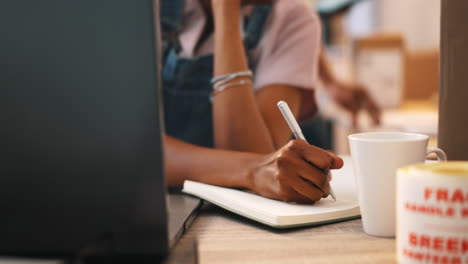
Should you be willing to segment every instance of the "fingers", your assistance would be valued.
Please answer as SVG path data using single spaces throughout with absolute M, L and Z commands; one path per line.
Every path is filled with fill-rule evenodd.
M 292 179 L 292 187 L 296 190 L 301 194 L 311 199 L 316 199 L 317 195 L 321 195 L 318 197 L 327 197 L 330 193 L 330 187 L 329 180 L 330 170 L 321 170 L 316 168 L 307 163 L 302 164 L 303 169 L 298 172 L 298 177 Z
M 358 126 L 358 113 L 356 112 L 351 112 L 352 123 L 352 127 L 356 129 Z
M 310 145 L 306 142 L 301 140 L 292 140 L 289 144 L 292 151 L 298 155 L 298 156 L 311 164 L 319 169 L 326 170 L 330 169 L 334 161 L 331 155 L 327 152 L 317 147 Z
M 367 110 L 371 117 L 375 125 L 379 125 L 381 121 L 381 112 L 379 108 L 375 105 L 370 105 L 371 106 L 367 107 Z M 371 103 L 373 104 L 373 102 Z
M 337 169 L 343 167 L 343 160 L 333 153 L 313 146 L 302 140 L 292 140 L 285 146 L 279 150 L 273 155 L 269 155 L 265 161 L 253 171 L 253 177 L 252 190 L 262 195 L 273 199 L 282 200 L 288 202 L 307 203 L 311 203 L 329 195 L 330 191 L 330 186 L 329 182 L 330 178 L 330 169 Z
M 287 148 L 298 155 L 299 157 L 308 162 L 313 166 L 323 170 L 335 169 L 339 169 L 343 167 L 344 163 L 342 159 L 337 155 L 331 151 L 329 151 L 313 146 L 302 140 L 296 140 L 292 140 L 287 144 Z
M 306 197 L 312 200 L 318 200 L 322 197 L 328 197 L 330 190 L 329 179 L 328 181 L 329 170 L 323 170 L 311 165 L 311 164 L 302 159 L 298 159 L 294 157 L 290 157 L 286 164 L 284 164 L 284 168 L 288 171 L 280 175 L 280 184 L 289 186 L 301 195 Z
M 343 165 L 343 160 L 332 152 L 321 149 L 311 145 L 302 140 L 292 140 L 286 147 L 286 151 L 281 153 L 278 157 L 278 163 L 281 170 L 279 174 L 279 182 L 282 192 L 280 196 L 282 200 L 299 202 L 303 203 L 307 201 L 318 201 L 322 197 L 327 197 L 330 192 L 329 178 L 331 174 L 329 172 L 330 169 L 340 169 Z
M 327 151 L 309 144 L 302 140 L 292 140 L 288 143 L 288 147 L 301 158 L 303 159 L 315 167 L 322 170 L 337 169 L 341 168 L 343 165 L 343 160 L 335 154 L 329 151 Z
M 366 88 L 360 85 L 354 85 L 347 89 L 348 95 L 344 95 L 347 93 L 342 92 L 343 99 L 341 103 L 342 106 L 351 113 L 353 127 L 358 127 L 358 112 L 362 109 L 366 111 L 371 116 L 372 122 L 376 125 L 380 124 L 381 118 L 381 112 L 380 108 L 370 94 Z
M 374 100 L 366 89 L 362 88 L 363 89 L 360 89 L 361 94 L 361 98 L 363 106 L 370 116 L 375 125 L 376 125 L 380 124 L 381 116 L 381 111 L 375 100 Z
M 374 124 L 376 125 L 380 124 L 381 118 L 381 112 L 378 106 L 369 98 L 365 106 L 366 111 L 368 112 Z
M 333 159 L 333 163 L 330 169 L 340 169 L 344 166 L 344 162 L 343 159 L 334 153 L 330 151 L 328 151 L 330 155 L 331 155 Z
M 291 187 L 287 185 L 284 185 L 281 194 L 282 200 L 285 202 L 291 202 L 303 204 L 312 204 L 319 200 L 320 200 L 321 196 L 319 195 L 314 198 L 310 199 L 312 198 L 303 195 Z M 316 191 L 314 190 L 314 192 L 318 192 Z

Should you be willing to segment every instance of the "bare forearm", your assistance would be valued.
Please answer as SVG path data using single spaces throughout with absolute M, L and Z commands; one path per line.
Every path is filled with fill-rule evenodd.
M 250 83 L 229 88 L 214 97 L 213 106 L 213 115 L 215 144 L 217 148 L 264 153 L 272 152 L 275 148 L 270 133 L 260 112 Z M 248 70 L 247 61 L 245 52 L 242 41 L 240 29 L 240 0 L 218 1 L 212 1 L 215 26 L 214 71 L 215 76 Z
M 324 52 L 325 52 L 325 47 L 322 46 L 319 57 L 319 77 L 323 82 L 327 88 L 331 87 L 330 83 L 331 84 L 332 84 L 336 81 L 332 71 L 331 67 L 328 62 Z
M 165 163 L 168 186 L 180 187 L 186 179 L 220 186 L 238 188 L 250 188 L 250 170 L 253 165 L 259 158 L 258 154 L 245 153 L 198 147 L 167 136 L 164 137 L 165 146 Z
M 217 75 L 225 74 L 237 71 L 243 71 L 247 70 L 247 61 L 245 52 L 242 41 L 240 23 L 240 7 L 239 0 L 222 0 L 218 1 L 213 1 L 212 10 L 214 18 L 215 28 L 215 51 L 214 66 L 215 64 L 214 74 Z M 217 55 L 223 55 L 221 56 L 215 56 Z
M 184 180 L 191 180 L 220 186 L 249 189 L 263 196 L 288 202 L 311 203 L 329 195 L 328 173 L 324 173 L 330 169 L 337 169 L 343 167 L 343 161 L 333 154 L 310 145 L 302 140 L 291 141 L 276 152 L 269 154 L 255 154 L 202 148 L 165 136 L 165 163 L 169 185 L 178 187 L 182 186 Z M 308 181 L 312 184 L 303 184 Z

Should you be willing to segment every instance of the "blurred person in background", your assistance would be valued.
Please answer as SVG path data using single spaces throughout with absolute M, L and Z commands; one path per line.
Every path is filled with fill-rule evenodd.
M 327 48 L 331 43 L 333 35 L 337 34 L 331 25 L 333 20 L 349 11 L 355 4 L 364 0 L 305 0 L 311 7 L 316 10 L 320 17 L 322 25 L 322 40 L 323 44 L 319 58 L 318 78 L 327 92 L 336 104 L 349 113 L 354 127 L 358 127 L 358 112 L 363 111 L 368 113 L 374 125 L 379 125 L 381 118 L 381 110 L 366 88 L 358 83 L 349 82 L 339 78 L 333 71 L 332 66 L 326 57 Z M 304 134 L 310 143 L 321 148 L 329 149 L 333 149 L 332 134 L 332 121 L 325 118 L 319 112 L 319 114 L 303 122 L 302 125 Z

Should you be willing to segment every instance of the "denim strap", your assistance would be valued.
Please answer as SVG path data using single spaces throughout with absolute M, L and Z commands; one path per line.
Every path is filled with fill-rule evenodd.
M 185 4 L 185 0 L 161 0 L 160 10 L 160 14 L 161 24 L 163 31 L 179 33 L 181 29 L 183 19 Z
M 173 47 L 177 53 L 180 49 L 181 45 L 180 46 L 178 35 L 181 30 L 184 12 L 185 0 L 161 0 L 160 5 L 160 20 L 162 30 L 163 48 L 164 58 L 168 53 Z
M 256 47 L 262 37 L 262 33 L 264 25 L 272 8 L 272 5 L 256 5 L 251 15 L 248 19 L 244 27 L 244 44 L 247 50 L 249 50 Z

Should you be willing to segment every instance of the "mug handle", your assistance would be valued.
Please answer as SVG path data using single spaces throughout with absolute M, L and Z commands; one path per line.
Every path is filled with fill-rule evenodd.
M 438 159 L 438 161 L 447 161 L 447 156 L 445 152 L 442 149 L 438 148 L 429 148 L 428 150 L 427 148 L 426 156 L 430 154 L 431 153 L 435 153 L 437 155 Z

